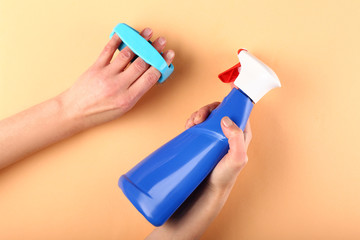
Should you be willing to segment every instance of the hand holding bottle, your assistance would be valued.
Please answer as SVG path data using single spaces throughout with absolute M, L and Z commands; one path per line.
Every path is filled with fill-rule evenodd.
M 228 152 L 217 165 L 209 176 L 175 213 L 172 216 L 164 225 L 154 230 L 148 237 L 148 239 L 199 239 L 213 220 L 219 213 L 226 201 L 235 182 L 238 175 L 248 161 L 247 152 L 252 136 L 249 120 L 248 122 L 244 131 L 243 131 L 233 122 L 228 117 L 224 117 L 221 122 L 221 127 L 225 136 L 228 138 L 230 148 Z M 204 121 L 209 115 L 220 103 L 216 102 L 203 107 L 191 115 L 186 124 L 186 127 L 189 128 Z

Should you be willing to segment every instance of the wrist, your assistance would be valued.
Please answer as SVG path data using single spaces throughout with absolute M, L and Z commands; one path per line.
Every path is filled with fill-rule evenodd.
M 219 213 L 224 205 L 230 193 L 231 188 L 213 190 L 206 186 L 204 190 L 199 193 L 199 196 L 194 195 L 190 196 L 191 205 L 190 204 L 188 209 L 187 207 L 180 216 L 173 215 L 164 225 L 154 230 L 150 236 L 155 237 L 150 239 L 200 239 L 200 238 L 207 228 L 216 217 Z M 192 197 L 195 199 L 191 199 Z
M 210 209 L 218 209 L 220 212 L 220 210 L 223 206 L 228 198 L 231 191 L 231 188 L 213 190 L 209 188 L 207 192 L 204 193 L 204 198 L 206 198 L 207 199 L 202 201 L 206 201 Z M 217 212 L 216 215 L 218 214 Z
M 219 199 L 219 200 L 224 198 L 227 199 L 235 183 L 236 178 L 235 180 L 225 183 L 227 184 L 214 183 L 210 181 L 208 184 L 207 191 L 208 189 L 209 194 L 213 196 L 217 199 Z
M 66 135 L 73 135 L 82 131 L 86 129 L 86 127 L 84 123 L 84 118 L 82 114 L 81 115 L 81 111 L 77 110 L 77 104 L 71 100 L 68 96 L 67 91 L 66 91 L 50 100 L 56 103 L 57 107 L 58 119 L 60 119 L 64 128 L 67 130 L 68 134 Z

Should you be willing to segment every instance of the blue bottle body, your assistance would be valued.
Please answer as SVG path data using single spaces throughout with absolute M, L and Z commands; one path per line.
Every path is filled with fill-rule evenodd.
M 149 222 L 156 226 L 162 225 L 175 211 L 207 176 L 227 152 L 229 147 L 227 139 L 222 132 L 220 122 L 223 117 L 227 116 L 232 119 L 243 131 L 253 106 L 253 102 L 240 90 L 234 88 L 222 102 L 209 116 L 206 121 L 185 131 L 161 147 L 146 158 L 119 179 L 119 186 L 127 197 L 132 203 L 144 216 Z

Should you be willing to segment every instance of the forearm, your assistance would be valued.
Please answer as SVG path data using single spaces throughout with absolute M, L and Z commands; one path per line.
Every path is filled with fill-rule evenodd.
M 186 214 L 182 216 L 177 219 L 169 219 L 164 225 L 160 227 L 155 229 L 147 238 L 147 240 L 158 239 L 178 239 L 187 240 L 200 239 L 200 238 L 211 223 L 219 213 L 224 205 L 228 196 L 230 192 L 230 189 L 227 189 L 220 192 L 214 192 L 210 189 L 205 189 L 205 191 L 201 193 L 200 197 L 196 198 L 196 202 L 192 203 L 190 208 L 186 210 Z
M 78 120 L 76 116 L 72 116 L 68 113 L 60 95 L 60 96 L 53 98 L 8 118 L 0 121 L 0 169 L 5 167 L 35 152 L 74 134 L 81 130 Z

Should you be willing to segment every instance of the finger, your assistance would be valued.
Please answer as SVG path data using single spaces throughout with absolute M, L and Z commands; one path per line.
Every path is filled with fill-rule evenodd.
M 187 129 L 195 125 L 194 120 L 195 116 L 197 115 L 197 111 L 193 113 L 192 114 L 188 120 L 187 121 L 185 126 L 186 128 Z
M 214 102 L 208 105 L 209 106 L 209 110 L 212 111 L 220 105 L 220 102 L 216 101 L 217 102 Z
M 221 102 L 214 102 L 212 103 L 207 105 L 201 108 L 197 111 L 193 113 L 187 121 L 185 125 L 186 129 L 190 128 L 191 127 L 204 121 L 208 116 L 220 103 Z
M 250 124 L 250 120 L 249 119 L 244 130 L 244 137 L 246 150 L 247 152 L 247 150 L 252 138 L 252 133 Z
M 150 67 L 142 76 L 131 85 L 129 89 L 130 93 L 138 99 L 146 93 L 159 79 L 161 75 L 161 74 L 156 68 L 152 67 Z M 170 50 L 165 52 L 164 52 L 163 56 L 168 65 L 172 62 L 175 56 L 175 55 L 174 51 Z
M 199 109 L 194 119 L 194 123 L 197 124 L 199 124 L 206 120 L 209 115 L 220 103 L 218 102 L 214 102 Z
M 247 161 L 247 158 L 243 131 L 232 121 L 228 117 L 224 117 L 221 121 L 221 127 L 225 136 L 228 138 L 229 146 L 228 159 L 229 165 L 235 172 L 239 172 L 245 165 Z
M 131 50 L 129 47 L 126 47 L 120 51 L 118 55 L 114 58 L 113 62 L 110 64 L 110 68 L 112 72 L 121 72 L 130 62 L 134 57 L 135 55 Z M 144 39 L 148 40 L 151 38 L 152 34 L 152 30 L 149 28 L 145 28 L 140 34 Z
M 185 129 L 189 129 L 191 127 L 195 125 L 192 120 L 193 119 L 189 119 L 186 121 L 185 128 Z
M 127 79 L 128 83 L 128 87 L 129 86 L 135 81 L 148 69 L 150 65 L 145 62 L 144 60 L 139 57 L 134 61 L 134 62 L 130 64 L 128 68 L 121 73 L 124 79 Z M 165 38 L 161 37 L 155 40 L 152 45 L 159 52 L 160 52 L 164 49 L 166 42 Z
M 224 117 L 221 121 L 221 127 L 224 134 L 228 139 L 229 145 L 229 150 L 227 154 L 223 157 L 211 173 L 209 181 L 210 185 L 216 191 L 220 191 L 221 193 L 225 189 L 231 189 L 234 184 L 237 177 L 242 168 L 244 167 L 247 161 L 246 151 L 245 150 L 244 135 L 241 129 L 232 121 L 228 117 Z
M 116 50 L 119 46 L 122 41 L 121 40 L 117 34 L 114 34 L 107 44 L 106 45 L 97 59 L 95 64 L 101 67 L 103 67 L 109 64 Z

